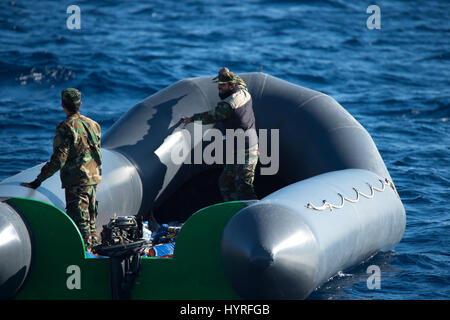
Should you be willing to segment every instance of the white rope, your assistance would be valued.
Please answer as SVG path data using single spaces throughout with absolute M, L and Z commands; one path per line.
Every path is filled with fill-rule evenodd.
M 339 205 L 332 204 L 323 199 L 323 206 L 316 206 L 310 202 L 306 206 L 307 208 L 316 210 L 321 211 L 328 209 L 331 211 L 334 209 L 340 209 L 344 207 L 345 201 L 352 203 L 356 203 L 360 200 L 360 196 L 370 199 L 374 198 L 375 191 L 379 192 L 383 192 L 385 190 L 386 186 L 390 186 L 394 191 L 399 198 L 399 196 L 393 184 L 390 180 L 386 178 L 385 181 L 378 179 L 381 183 L 382 187 L 381 189 L 373 186 L 368 183 L 365 183 L 369 186 L 371 193 L 367 195 L 359 191 L 355 188 L 351 188 L 356 192 L 356 199 L 351 199 L 344 196 L 340 193 L 338 193 L 341 199 L 341 204 Z

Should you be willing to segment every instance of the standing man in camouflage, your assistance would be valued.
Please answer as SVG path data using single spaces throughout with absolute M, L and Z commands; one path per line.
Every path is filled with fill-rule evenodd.
M 190 117 L 181 117 L 184 125 L 196 121 L 202 121 L 203 125 L 221 121 L 225 129 L 242 130 L 245 135 L 245 163 L 241 164 L 237 163 L 230 164 L 226 164 L 219 179 L 219 188 L 224 201 L 257 199 L 253 184 L 254 180 L 255 170 L 259 156 L 258 143 L 258 137 L 256 131 L 254 114 L 252 104 L 252 99 L 245 82 L 238 76 L 224 67 L 219 72 L 218 76 L 212 79 L 218 83 L 219 96 L 222 100 L 218 102 L 217 106 L 212 111 L 195 114 Z M 236 147 L 234 148 L 235 154 L 238 154 Z
M 92 247 L 98 244 L 98 237 L 96 231 L 96 224 L 98 202 L 96 200 L 96 187 L 101 181 L 101 129 L 98 123 L 80 114 L 79 109 L 81 105 L 81 93 L 72 87 L 62 90 L 62 107 L 66 114 L 66 120 L 59 123 L 57 127 L 53 143 L 53 153 L 49 162 L 44 165 L 36 179 L 30 183 L 21 183 L 25 186 L 35 189 L 45 180 L 59 170 L 62 186 L 65 190 L 66 204 L 66 213 L 76 224 L 83 238 L 87 252 L 91 252 Z

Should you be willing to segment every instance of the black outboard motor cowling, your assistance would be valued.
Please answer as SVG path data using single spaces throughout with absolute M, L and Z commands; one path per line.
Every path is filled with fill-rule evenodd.
M 140 216 L 137 217 L 133 216 L 120 216 L 111 219 L 107 225 L 103 225 L 103 229 L 101 233 L 102 242 L 102 246 L 108 246 L 120 244 L 125 244 L 141 240 L 143 236 L 142 225 L 142 217 Z

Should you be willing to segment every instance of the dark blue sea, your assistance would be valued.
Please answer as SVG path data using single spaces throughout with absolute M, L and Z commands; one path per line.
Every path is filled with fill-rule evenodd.
M 52 140 L 57 123 L 65 118 L 60 105 L 60 93 L 63 88 L 76 87 L 83 92 L 83 113 L 99 122 L 104 132 L 130 108 L 150 95 L 181 79 L 215 74 L 223 65 L 238 73 L 262 71 L 285 80 L 331 95 L 365 127 L 373 138 L 395 183 L 406 210 L 407 224 L 403 239 L 392 251 L 378 254 L 368 261 L 338 275 L 313 293 L 309 299 L 450 299 L 450 3 L 446 1 L 317 1 L 233 0 L 199 1 L 154 0 L 148 1 L 47 1 L 1 0 L 0 9 L 0 180 L 48 160 L 52 150 Z M 80 7 L 81 29 L 68 29 L 66 8 L 74 3 Z M 381 268 L 381 289 L 369 289 L 367 267 L 375 264 Z M 368 29 L 366 22 L 371 15 L 365 11 L 372 3 L 380 8 L 380 29 Z

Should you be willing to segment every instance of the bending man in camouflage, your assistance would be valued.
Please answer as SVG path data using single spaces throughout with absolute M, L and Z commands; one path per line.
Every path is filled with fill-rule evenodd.
M 224 201 L 242 200 L 257 199 L 253 186 L 255 171 L 259 155 L 258 146 L 258 137 L 256 133 L 255 120 L 252 104 L 252 99 L 245 83 L 239 76 L 230 71 L 226 68 L 222 68 L 217 77 L 213 78 L 218 84 L 219 95 L 222 100 L 218 102 L 217 106 L 212 111 L 195 114 L 191 117 L 182 117 L 182 120 L 185 125 L 191 122 L 200 121 L 205 124 L 208 124 L 221 121 L 224 125 L 224 129 L 232 129 L 236 133 L 240 128 L 245 136 L 245 163 L 240 163 L 226 164 L 219 179 L 219 188 Z M 234 150 L 235 154 L 240 154 L 235 146 Z
M 65 121 L 60 122 L 56 129 L 53 145 L 53 153 L 50 160 L 42 168 L 37 178 L 32 183 L 22 183 L 23 186 L 35 189 L 45 180 L 59 170 L 62 186 L 65 190 L 66 204 L 66 212 L 78 227 L 83 238 L 87 252 L 91 250 L 92 246 L 98 245 L 98 237 L 96 231 L 96 224 L 98 202 L 96 200 L 96 187 L 101 181 L 101 151 L 100 147 L 101 137 L 101 129 L 98 123 L 80 114 L 79 109 L 81 105 L 81 94 L 77 89 L 69 88 L 62 91 L 62 105 L 67 117 Z

